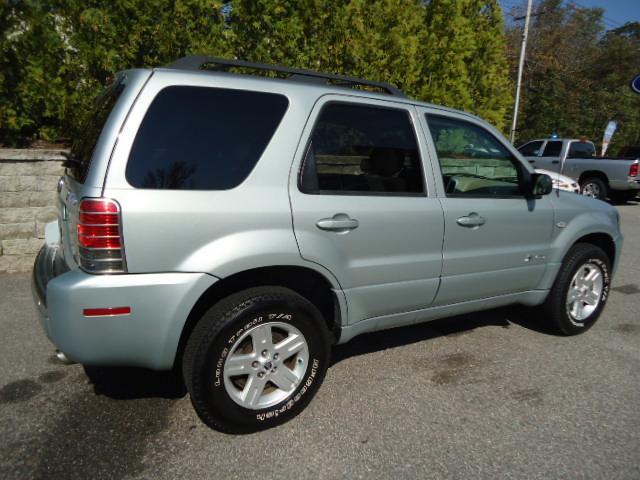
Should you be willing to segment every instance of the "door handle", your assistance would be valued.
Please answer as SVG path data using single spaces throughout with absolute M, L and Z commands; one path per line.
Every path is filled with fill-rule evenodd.
M 339 213 L 330 218 L 324 218 L 317 221 L 316 226 L 322 230 L 333 231 L 337 233 L 345 233 L 358 227 L 360 223 L 355 219 L 351 219 L 347 214 Z
M 558 164 L 561 162 L 558 160 L 554 160 L 550 163 L 554 164 Z
M 535 163 L 535 160 L 528 160 L 530 164 L 531 162 L 531 164 Z
M 463 227 L 474 228 L 478 228 L 486 223 L 485 218 L 479 215 L 475 212 L 471 212 L 469 215 L 460 217 L 457 219 L 457 223 Z

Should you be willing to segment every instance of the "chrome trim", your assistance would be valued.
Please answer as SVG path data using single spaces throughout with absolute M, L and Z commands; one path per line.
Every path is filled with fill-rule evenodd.
M 103 200 L 113 202 L 117 208 L 117 212 L 106 212 L 102 213 L 96 212 L 88 212 L 78 208 L 78 221 L 77 225 L 90 226 L 106 226 L 117 227 L 119 235 L 116 237 L 93 237 L 96 238 L 115 238 L 119 237 L 121 240 L 121 246 L 117 248 L 112 247 L 110 248 L 86 247 L 81 245 L 78 240 L 80 235 L 77 231 L 75 237 L 78 242 L 77 249 L 79 260 L 78 264 L 81 269 L 87 273 L 96 274 L 127 273 L 127 266 L 124 242 L 122 219 L 122 209 L 118 201 L 112 198 L 100 197 L 83 197 L 80 201 L 80 206 L 83 200 Z M 93 269 L 85 264 L 86 262 L 101 263 L 96 260 L 87 258 L 82 254 L 82 249 L 89 251 L 120 251 L 120 259 L 103 259 L 102 263 L 106 263 L 105 261 L 119 262 L 122 268 L 116 269 Z M 105 225 L 95 224 L 86 224 L 80 223 L 80 213 L 91 214 L 99 214 L 118 215 L 118 223 Z
M 73 361 L 67 357 L 65 353 L 59 350 L 56 350 L 55 353 L 56 358 L 62 363 L 68 365 L 74 364 L 77 363 Z

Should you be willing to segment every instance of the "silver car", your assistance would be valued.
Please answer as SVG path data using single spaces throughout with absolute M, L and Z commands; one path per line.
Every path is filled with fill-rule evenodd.
M 300 412 L 318 390 L 329 364 L 332 344 L 343 343 L 362 333 L 517 303 L 539 307 L 539 322 L 549 322 L 561 335 L 579 334 L 592 326 L 603 310 L 623 243 L 616 209 L 603 202 L 553 189 L 550 177 L 536 173 L 496 129 L 470 114 L 409 99 L 391 85 L 303 70 L 202 57 L 187 57 L 166 68 L 124 71 L 97 100 L 95 114 L 70 152 L 58 189 L 59 219 L 46 228 L 46 241 L 34 265 L 33 290 L 42 326 L 64 360 L 91 365 L 124 365 L 181 370 L 197 414 L 209 426 L 227 432 L 247 432 L 276 426 Z M 238 67 L 256 72 L 272 70 L 286 79 L 229 72 Z

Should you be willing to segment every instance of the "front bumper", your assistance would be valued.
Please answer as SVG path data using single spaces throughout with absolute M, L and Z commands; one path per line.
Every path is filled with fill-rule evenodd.
M 119 365 L 138 366 L 161 370 L 172 368 L 184 324 L 193 307 L 202 294 L 218 280 L 214 277 L 203 273 L 172 273 L 97 275 L 86 273 L 78 269 L 68 270 L 56 246 L 44 245 L 37 257 L 32 278 L 32 292 L 41 323 L 50 340 L 73 361 L 89 365 Z M 85 308 L 106 308 L 125 306 L 132 308 L 129 315 L 88 317 L 83 314 Z

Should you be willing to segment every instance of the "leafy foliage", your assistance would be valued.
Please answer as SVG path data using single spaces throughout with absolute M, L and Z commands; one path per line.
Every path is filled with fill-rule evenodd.
M 0 0 L 0 36 L 0 136 L 0 143 L 15 144 L 34 138 L 55 139 L 71 135 L 81 127 L 83 117 L 97 93 L 118 70 L 136 67 L 162 65 L 188 53 L 199 52 L 228 56 L 230 50 L 221 12 L 222 3 L 209 0 L 126 0 L 115 2 L 104 0 L 26 0 L 18 2 Z
M 636 22 L 605 32 L 603 24 L 603 10 L 595 8 L 579 8 L 558 0 L 543 0 L 537 4 L 535 10 L 541 13 L 532 22 L 524 74 L 522 104 L 518 125 L 517 139 L 520 144 L 532 138 L 546 137 L 554 132 L 563 137 L 577 137 L 586 136 L 597 142 L 601 141 L 603 132 L 609 120 L 616 119 L 620 124 L 609 151 L 615 153 L 622 145 L 640 142 L 640 96 L 629 88 L 630 80 L 640 72 L 640 23 Z M 511 28 L 508 34 L 513 51 L 512 68 L 515 73 L 521 35 L 521 26 Z
M 105 0 L 0 0 L 0 143 L 14 144 L 36 138 L 54 139 L 71 135 L 81 127 L 83 115 L 96 93 L 116 71 L 127 68 L 162 65 L 187 54 L 202 53 L 312 69 L 391 82 L 415 98 L 475 112 L 502 128 L 512 100 L 502 13 L 497 0 L 292 0 L 235 0 L 223 10 L 223 2 L 210 0 L 124 0 L 116 2 Z

